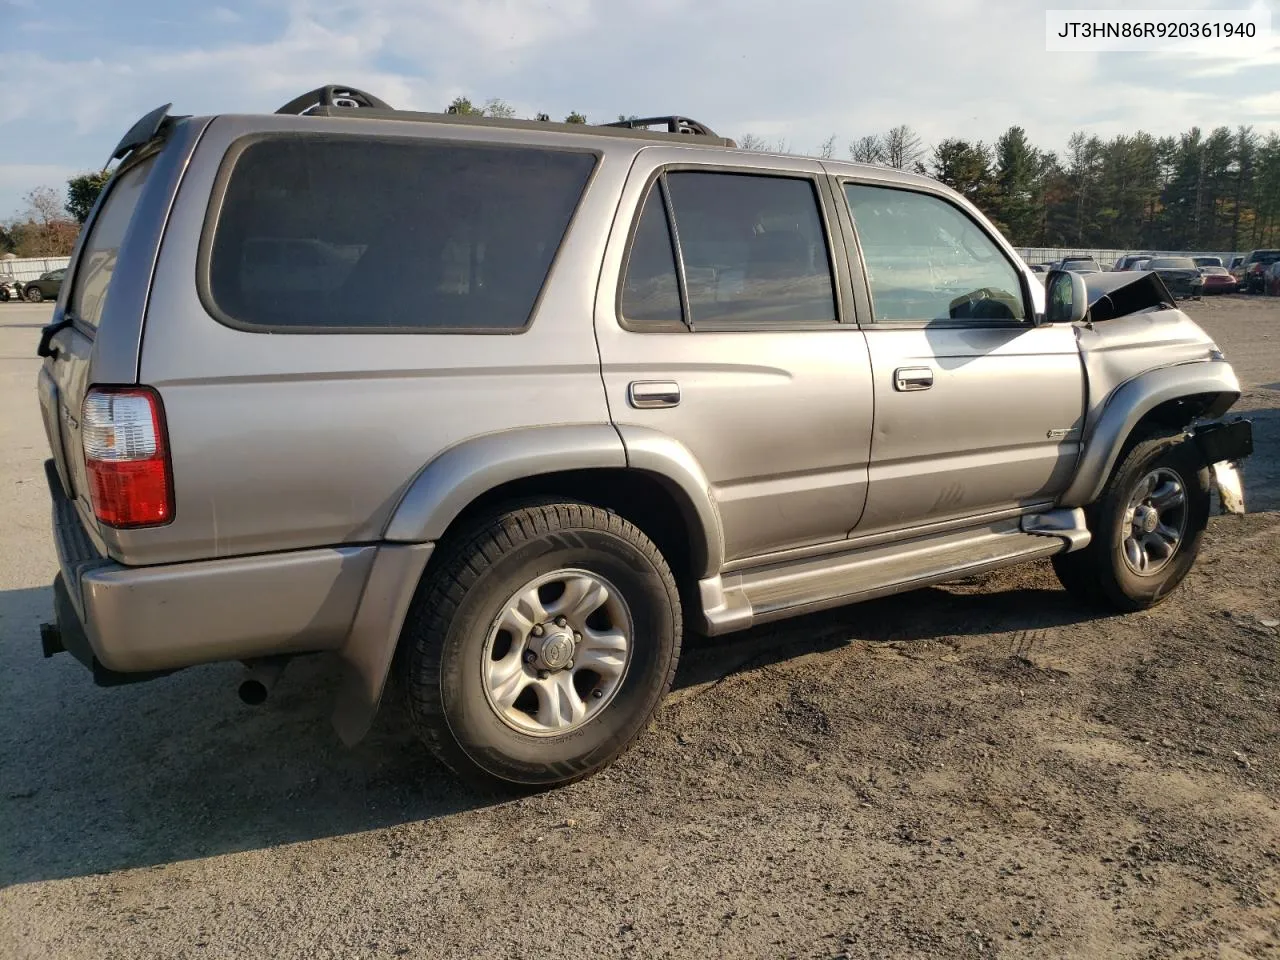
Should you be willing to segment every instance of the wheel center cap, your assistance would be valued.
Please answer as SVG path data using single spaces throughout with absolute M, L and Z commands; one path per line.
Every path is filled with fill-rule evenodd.
M 570 633 L 558 632 L 549 635 L 543 640 L 541 648 L 541 659 L 548 669 L 562 669 L 572 661 L 574 650 L 574 640 Z
M 1149 506 L 1144 505 L 1138 508 L 1135 518 L 1135 526 L 1143 533 L 1149 534 L 1155 531 L 1159 523 L 1159 516 L 1156 510 Z

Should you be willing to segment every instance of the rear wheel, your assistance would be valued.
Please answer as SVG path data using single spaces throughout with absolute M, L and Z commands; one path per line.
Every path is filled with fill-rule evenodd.
M 1098 501 L 1085 510 L 1093 540 L 1085 550 L 1055 556 L 1052 561 L 1058 577 L 1069 592 L 1088 603 L 1123 611 L 1143 610 L 1160 602 L 1180 583 L 1194 563 L 1208 520 L 1210 505 L 1210 477 L 1194 445 L 1178 433 L 1153 436 L 1136 443 L 1115 470 Z
M 24 296 L 27 301 L 31 303 L 40 303 L 44 299 L 42 291 L 37 287 L 33 285 L 27 287 L 24 291 Z
M 678 659 L 682 627 L 678 590 L 667 563 L 649 538 L 631 523 L 599 508 L 579 503 L 541 503 L 508 511 L 476 524 L 446 547 L 419 590 L 406 621 L 400 666 L 407 684 L 409 715 L 417 731 L 441 760 L 458 774 L 523 787 L 553 787 L 590 775 L 616 759 L 648 725 L 673 678 Z

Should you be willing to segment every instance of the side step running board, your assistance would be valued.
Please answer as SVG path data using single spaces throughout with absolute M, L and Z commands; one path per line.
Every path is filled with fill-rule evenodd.
M 1089 539 L 1082 512 L 1062 510 L 1010 519 L 979 528 L 862 548 L 753 569 L 704 580 L 700 584 L 705 630 L 709 635 L 719 635 L 788 617 L 918 588 L 1084 547 Z

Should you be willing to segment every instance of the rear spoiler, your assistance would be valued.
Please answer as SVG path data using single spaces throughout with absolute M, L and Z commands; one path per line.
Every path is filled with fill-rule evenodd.
M 181 117 L 172 118 L 168 115 L 173 103 L 167 103 L 149 112 L 134 123 L 117 144 L 104 167 L 110 164 L 112 160 L 121 160 L 138 149 L 164 136 L 176 121 L 185 118 Z

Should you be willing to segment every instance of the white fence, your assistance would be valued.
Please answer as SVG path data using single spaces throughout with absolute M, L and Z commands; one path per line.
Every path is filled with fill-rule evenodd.
M 70 257 L 49 257 L 47 258 L 14 258 L 0 259 L 0 278 L 25 282 L 36 279 L 46 272 L 68 266 Z
M 1036 264 L 1056 261 L 1068 256 L 1091 256 L 1103 269 L 1112 266 L 1119 257 L 1131 254 L 1150 254 L 1154 256 L 1215 256 L 1221 258 L 1223 266 L 1229 266 L 1231 258 L 1235 256 L 1243 256 L 1244 252 L 1211 250 L 1207 251 L 1169 251 L 1138 248 L 1118 249 L 1076 248 L 1015 248 L 1016 252 L 1029 264 Z

